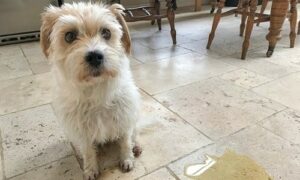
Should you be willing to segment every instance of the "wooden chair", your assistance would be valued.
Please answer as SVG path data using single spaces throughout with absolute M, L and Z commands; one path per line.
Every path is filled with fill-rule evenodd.
M 269 0 L 263 0 L 262 2 L 262 6 L 260 12 L 260 14 L 263 14 L 267 6 Z M 298 29 L 297 34 L 300 35 L 300 20 L 298 23 Z M 294 13 L 291 11 L 293 11 L 297 10 L 292 8 L 296 8 L 296 6 L 294 7 L 291 5 L 290 13 Z M 294 21 L 293 20 L 293 17 L 291 21 L 291 15 L 290 17 L 290 22 Z M 293 44 L 292 42 L 291 47 L 294 47 L 294 43 Z M 258 21 L 257 26 L 259 26 L 259 22 Z M 295 12 L 296 14 L 297 17 L 297 11 Z M 293 28 L 292 26 L 291 28 Z
M 127 22 L 146 21 L 151 21 L 151 24 L 154 24 L 156 20 L 157 22 L 159 31 L 160 29 L 161 31 L 161 19 L 167 17 L 170 25 L 171 31 L 170 31 L 173 43 L 173 45 L 177 43 L 176 39 L 175 18 L 175 11 L 177 7 L 176 0 L 166 0 L 166 5 L 167 9 L 166 13 L 162 14 L 160 11 L 160 0 L 151 0 L 150 2 L 150 6 L 144 6 L 133 8 L 128 8 L 124 11 L 125 15 L 124 17 Z
M 211 32 L 210 32 L 208 41 L 207 45 L 207 49 L 210 49 L 210 47 L 214 38 L 216 29 L 218 25 L 221 18 L 221 17 L 230 15 L 235 14 L 241 14 L 240 35 L 241 36 L 245 35 L 243 44 L 242 48 L 242 52 L 241 59 L 245 59 L 249 46 L 250 37 L 252 32 L 254 22 L 255 23 L 265 22 L 270 20 L 270 16 L 266 14 L 263 13 L 264 9 L 261 13 L 256 13 L 257 7 L 257 0 L 239 0 L 239 4 L 237 8 L 230 10 L 226 12 L 222 13 L 222 10 L 224 6 L 225 0 L 219 0 L 218 4 L 217 2 L 218 9 L 214 17 L 212 28 Z M 297 10 L 296 7 L 297 1 L 295 0 L 290 0 L 291 5 L 290 14 L 291 12 L 290 20 L 291 24 L 290 41 L 290 47 L 294 47 L 295 40 L 296 34 Z M 267 56 L 269 56 L 274 52 L 272 50 L 268 51 Z M 245 26 L 246 21 L 247 19 L 247 26 Z

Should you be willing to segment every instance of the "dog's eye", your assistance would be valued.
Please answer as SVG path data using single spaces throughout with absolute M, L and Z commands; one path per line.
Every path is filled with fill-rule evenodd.
M 75 39 L 76 41 L 77 36 L 77 32 L 73 32 L 75 31 L 71 32 L 67 32 L 65 35 L 65 41 L 68 43 L 72 43 Z
M 111 37 L 111 33 L 109 29 L 105 28 L 103 28 L 101 32 L 102 37 L 106 40 L 109 40 Z

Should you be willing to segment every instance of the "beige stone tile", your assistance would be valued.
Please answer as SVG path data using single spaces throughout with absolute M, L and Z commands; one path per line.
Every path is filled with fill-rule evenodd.
M 173 45 L 172 37 L 171 37 L 169 25 L 166 27 L 164 26 L 160 32 L 155 24 L 155 26 L 148 27 L 146 28 L 144 27 L 148 26 L 143 23 L 138 26 L 140 27 L 135 26 L 134 28 L 130 28 L 131 36 L 133 42 L 137 42 L 140 43 L 146 47 L 153 49 L 159 49 L 163 48 L 172 47 Z M 188 37 L 181 35 L 181 33 L 177 33 L 176 40 L 177 38 L 177 45 L 180 44 L 189 42 L 194 41 L 190 38 L 186 38 Z
M 296 69 L 300 70 L 300 58 L 299 60 L 300 52 L 296 45 L 295 48 L 290 48 L 287 46 L 283 46 L 278 45 L 275 50 L 272 56 L 268 58 L 266 56 L 266 49 L 262 49 L 260 51 L 259 49 L 255 50 L 249 54 L 249 58 L 252 59 L 270 62 L 271 63 L 294 69 Z
M 231 30 L 235 28 L 230 27 L 232 28 L 220 28 L 220 30 L 216 32 L 216 34 L 211 46 L 209 50 L 206 49 L 208 38 L 209 33 L 207 33 L 207 38 L 199 39 L 200 40 L 185 43 L 179 44 L 179 46 L 192 50 L 200 54 L 208 54 L 212 55 L 212 54 L 221 56 L 221 58 L 225 56 L 231 56 L 236 55 L 233 57 L 239 59 L 240 59 L 241 54 L 242 50 L 243 38 L 238 35 L 238 31 L 235 33 Z M 266 46 L 267 48 L 267 44 L 266 41 L 261 39 L 261 38 L 256 39 L 258 40 L 253 40 L 249 47 L 249 50 L 255 49 L 259 47 Z M 256 36 L 262 36 L 260 32 L 259 33 L 258 31 Z M 193 36 L 190 38 L 195 39 Z M 237 54 L 239 55 L 237 57 L 236 54 Z
M 20 49 L 19 45 L 13 44 L 15 45 L 10 45 L 0 46 L 0 60 L 3 60 L 1 59 L 11 57 L 18 56 L 23 56 L 23 54 L 21 48 Z
M 133 57 L 129 57 L 130 61 L 130 67 L 134 67 L 134 66 L 142 64 L 142 63 L 135 58 Z
M 33 64 L 37 63 L 46 62 L 48 63 L 49 61 L 42 52 L 34 52 L 36 53 L 32 52 L 34 53 L 25 54 L 25 55 L 28 60 L 29 64 Z
M 195 41 L 203 40 L 207 40 L 210 32 L 210 30 L 196 30 L 196 32 L 185 32 L 183 36 L 187 38 L 191 39 Z
M 222 79 L 229 81 L 235 84 L 244 88 L 249 89 L 260 85 L 265 83 L 269 81 L 271 81 L 272 80 L 268 78 L 250 71 L 245 69 L 239 69 L 234 71 L 226 73 L 221 76 Z
M 144 38 L 159 37 L 167 36 L 168 35 L 168 31 L 166 29 L 162 29 L 160 32 L 157 27 L 158 26 L 153 26 L 145 25 L 145 23 L 140 23 L 130 27 L 129 25 L 129 29 L 131 36 L 132 40 L 135 41 L 140 40 Z
M 265 120 L 259 123 L 262 125 L 262 126 L 276 134 L 296 144 L 300 144 L 300 113 L 296 111 L 289 109 L 286 110 L 272 116 Z
M 205 56 L 199 56 L 198 54 L 190 53 L 192 54 L 187 54 L 173 57 L 156 62 L 140 65 L 133 68 L 133 74 L 138 86 L 146 91 L 151 94 L 154 94 L 168 90 L 184 85 L 194 82 L 202 80 L 236 69 L 236 67 L 217 61 Z
M 216 146 L 217 145 L 213 144 L 206 147 L 200 149 L 195 152 L 188 155 L 168 165 L 168 166 L 175 174 L 180 180 L 190 180 L 190 178 L 186 176 L 185 175 L 184 171 L 187 166 L 200 163 L 204 163 L 206 159 L 206 156 L 204 155 L 215 155 L 220 156 L 223 154 L 219 152 L 217 152 Z
M 175 180 L 175 178 L 170 174 L 166 168 L 161 168 L 163 169 L 160 169 L 156 171 L 141 178 L 138 180 L 160 180 L 158 179 L 165 180 Z
M 51 90 L 53 82 L 52 75 L 49 73 L 38 75 L 25 77 L 14 80 L 10 80 L 1 82 L 0 87 L 1 100 L 0 103 L 0 115 L 18 111 L 28 108 L 33 107 L 51 102 L 52 97 Z
M 201 39 L 203 40 L 199 40 L 187 43 L 180 44 L 179 46 L 185 48 L 189 50 L 194 51 L 201 55 L 206 55 L 211 53 L 208 52 L 210 51 L 206 49 L 206 45 L 207 41 L 206 39 Z
M 178 55 L 190 53 L 191 51 L 178 46 L 174 46 L 160 49 L 154 50 L 147 47 L 145 47 L 139 43 L 134 43 L 133 46 L 133 52 L 132 56 L 139 60 L 140 61 L 145 63 L 150 62 L 157 61 L 166 58 L 170 58 Z
M 143 103 L 140 121 L 138 122 L 139 132 L 139 136 L 138 140 L 144 150 L 140 157 L 136 159 L 135 165 L 135 169 L 131 172 L 125 174 L 121 173 L 117 166 L 118 160 L 118 146 L 115 144 L 104 146 L 104 148 L 100 149 L 99 157 L 101 169 L 106 169 L 101 175 L 100 179 L 114 180 L 117 179 L 127 179 L 129 180 L 137 178 L 158 168 L 165 165 L 178 158 L 208 144 L 212 143 L 212 142 L 188 124 L 183 121 L 178 117 L 169 111 L 149 96 L 142 94 Z
M 25 56 L 29 56 L 37 54 L 42 54 L 42 50 L 39 42 L 37 41 L 33 42 L 24 43 L 20 44 L 20 46 L 22 49 L 25 55 Z
M 81 180 L 83 179 L 83 175 L 78 163 L 75 157 L 73 156 L 69 156 L 71 157 L 65 158 L 60 160 L 44 166 L 38 168 L 20 175 L 13 178 L 10 179 L 12 180 Z
M 10 56 L 8 55 L 4 57 L 0 57 L 0 81 L 12 79 L 24 76 L 31 75 L 32 73 L 32 72 L 29 65 L 28 64 L 26 58 L 22 55 L 14 56 Z
M 32 63 L 30 65 L 32 70 L 34 74 L 40 74 L 50 72 L 51 68 L 51 66 L 48 62 L 44 61 L 46 62 Z
M 177 113 L 187 121 L 214 140 L 227 136 L 253 123 L 255 123 L 285 108 L 281 105 L 270 100 L 259 96 L 240 87 L 236 86 L 229 82 L 216 78 L 212 78 L 203 82 L 194 83 L 180 88 L 156 95 L 155 96 L 159 101 L 172 110 Z
M 0 116 L 0 125 L 3 139 L 4 159 L 6 177 L 11 177 L 45 164 L 59 159 L 68 155 L 72 154 L 72 150 L 69 144 L 66 140 L 62 128 L 58 123 L 50 105 L 46 105 L 2 116 Z
M 187 179 L 183 174 L 185 166 L 195 163 L 200 163 L 204 162 L 204 154 L 220 156 L 228 149 L 233 150 L 240 154 L 246 155 L 255 161 L 260 165 L 265 168 L 268 173 L 276 180 L 285 179 L 299 179 L 300 177 L 299 167 L 300 163 L 300 150 L 299 146 L 292 145 L 286 141 L 281 138 L 262 128 L 258 126 L 253 126 L 230 136 L 225 138 L 217 142 L 217 144 L 212 146 L 207 147 L 199 150 L 194 153 L 175 162 L 169 165 L 170 169 L 178 176 L 183 179 Z
M 170 32 L 162 31 L 163 32 L 159 32 L 159 35 L 155 34 L 154 36 L 147 37 L 140 39 L 137 40 L 138 42 L 147 47 L 152 49 L 156 49 L 166 48 L 174 46 L 173 43 L 172 38 Z M 192 42 L 193 40 L 190 39 L 185 37 L 186 36 L 177 35 L 176 38 L 177 42 L 177 46 L 179 44 Z
M 300 88 L 299 84 L 300 82 L 300 73 L 295 73 L 290 75 L 289 75 L 279 79 L 266 84 L 253 89 L 253 91 L 261 95 L 277 101 L 278 102 L 282 103 L 282 104 L 297 110 L 300 110 L 300 98 L 299 94 Z
M 5 178 L 4 171 L 3 167 L 4 169 L 3 164 L 4 164 L 3 157 L 3 151 L 2 142 L 1 129 L 0 132 L 0 180 L 4 180 Z
M 51 68 L 50 63 L 46 58 L 41 49 L 39 42 L 32 42 L 30 43 L 25 43 L 20 45 L 23 50 L 24 53 L 34 74 L 39 74 L 49 72 Z
M 298 69 L 294 67 L 289 67 L 280 65 L 267 61 L 265 55 L 261 55 L 259 59 L 256 55 L 256 58 L 252 58 L 250 55 L 246 60 L 241 60 L 237 58 L 232 57 L 228 57 L 218 58 L 218 60 L 219 60 L 226 63 L 249 70 L 258 74 L 266 77 L 272 79 L 277 79 L 288 74 L 299 71 L 298 70 Z M 237 57 L 241 54 L 237 54 L 239 55 L 235 57 Z
M 183 155 L 189 153 L 198 148 L 206 145 L 212 142 L 188 124 L 166 109 L 161 105 L 148 96 L 143 95 L 143 103 L 142 116 L 140 122 L 138 125 L 140 129 L 140 142 L 144 150 L 142 155 L 140 159 L 142 163 L 148 171 L 154 170 L 156 168 L 178 158 Z

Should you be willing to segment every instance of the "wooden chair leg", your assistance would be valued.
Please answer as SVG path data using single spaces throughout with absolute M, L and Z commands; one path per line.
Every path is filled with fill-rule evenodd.
M 245 36 L 244 42 L 243 43 L 241 59 L 245 59 L 246 57 L 247 52 L 249 47 L 249 42 L 253 27 L 254 22 L 255 14 L 257 7 L 257 0 L 250 0 L 250 13 L 248 18 L 247 21 Z
M 258 17 L 258 19 L 261 19 L 263 14 L 264 14 L 264 12 L 267 6 L 269 0 L 263 0 L 262 3 L 261 10 L 260 8 L 260 13 Z M 260 24 L 259 20 L 256 25 L 259 26 Z
M 159 0 L 155 0 L 155 4 L 156 14 L 159 15 L 160 15 L 160 1 Z M 161 19 L 157 19 L 157 21 L 159 32 L 161 29 Z
M 151 0 L 149 0 L 149 3 L 151 7 L 155 7 L 155 1 Z M 154 25 L 155 24 L 155 20 L 151 20 L 151 25 Z
M 300 20 L 298 23 L 298 30 L 297 34 L 300 35 Z
M 211 3 L 211 7 L 212 5 L 211 9 L 210 14 L 213 14 L 215 10 L 215 8 L 218 2 L 218 0 L 216 0 L 216 1 Z
M 237 7 L 238 9 L 242 9 L 243 7 L 244 2 L 245 4 L 244 0 L 239 0 L 238 3 Z M 238 13 L 236 11 L 235 13 L 235 17 L 238 17 Z
M 295 43 L 296 36 L 296 32 L 297 18 L 297 0 L 290 0 L 291 9 L 290 10 L 291 15 L 290 16 L 290 36 L 289 34 L 290 40 L 290 47 L 293 48 Z
M 220 0 L 218 3 L 218 9 L 215 15 L 214 14 L 214 18 L 211 31 L 209 35 L 207 46 L 207 47 L 205 48 L 210 49 L 211 44 L 214 38 L 216 29 L 219 23 L 221 16 L 223 7 L 224 7 L 225 0 Z
M 240 33 L 241 38 L 244 34 L 245 27 L 245 23 L 247 18 L 247 14 L 248 12 L 249 6 L 248 2 L 246 2 L 240 1 L 241 4 L 240 5 L 243 10 L 241 18 Z
M 172 6 L 173 6 L 172 4 L 172 0 L 166 0 L 167 2 L 167 17 L 170 25 L 171 31 L 170 31 L 172 38 L 174 46 L 177 42 L 176 37 L 175 22 L 175 15 L 174 10 Z

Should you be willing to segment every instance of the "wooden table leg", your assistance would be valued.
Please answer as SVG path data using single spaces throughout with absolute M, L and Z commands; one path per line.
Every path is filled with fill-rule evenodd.
M 290 18 L 290 46 L 292 49 L 294 46 L 296 37 L 296 33 L 297 17 L 297 0 L 290 0 L 291 7 L 290 10 L 291 15 Z
M 282 26 L 284 22 L 288 8 L 289 2 L 288 0 L 273 0 L 272 4 L 270 22 L 270 26 L 268 36 L 267 34 L 266 38 L 269 42 L 269 45 L 267 53 L 266 52 L 267 57 L 273 56 L 272 55 L 274 50 L 277 42 L 280 38 L 280 34 Z
M 175 22 L 175 13 L 173 7 L 172 0 L 166 0 L 167 4 L 167 17 L 170 25 L 171 31 L 170 30 L 173 42 L 173 44 L 176 44 L 177 43 L 176 38 Z

